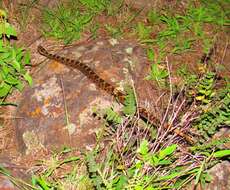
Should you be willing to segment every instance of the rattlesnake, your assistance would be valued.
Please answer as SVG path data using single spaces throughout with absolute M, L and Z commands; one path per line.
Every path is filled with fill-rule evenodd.
M 40 45 L 39 45 L 37 49 L 40 54 L 50 59 L 55 60 L 69 67 L 78 69 L 80 71 L 89 79 L 94 83 L 101 89 L 105 91 L 115 97 L 120 103 L 124 104 L 126 94 L 123 92 L 119 90 L 111 84 L 102 79 L 101 77 L 88 66 L 80 61 L 76 60 L 74 60 L 64 57 L 62 57 L 56 54 L 52 54 L 50 53 L 44 48 Z M 140 115 L 140 117 L 146 120 L 150 123 L 154 125 L 155 125 L 159 124 L 159 120 L 152 114 L 146 109 L 142 107 L 138 107 L 138 111 Z M 192 143 L 193 143 L 193 139 L 189 136 L 185 134 L 181 131 L 178 129 L 174 129 L 173 132 L 178 135 L 186 139 L 187 142 Z M 164 127 L 167 128 L 167 126 Z

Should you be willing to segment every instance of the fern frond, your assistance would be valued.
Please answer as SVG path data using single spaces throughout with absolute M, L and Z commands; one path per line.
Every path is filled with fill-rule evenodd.
M 109 107 L 111 108 L 108 108 L 105 110 L 106 114 L 106 120 L 112 122 L 112 123 L 121 124 L 122 122 L 122 118 L 118 113 L 113 110 L 113 108 Z
M 129 88 L 126 89 L 127 94 L 125 98 L 124 106 L 123 109 L 123 113 L 126 115 L 134 115 L 136 111 L 136 107 L 137 107 L 135 95 L 133 89 Z

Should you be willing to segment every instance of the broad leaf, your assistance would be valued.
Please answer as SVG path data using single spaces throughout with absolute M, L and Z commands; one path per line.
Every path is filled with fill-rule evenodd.
M 163 159 L 167 156 L 170 155 L 176 150 L 177 146 L 176 144 L 172 144 L 172 145 L 167 147 L 159 152 L 159 159 Z
M 230 149 L 226 150 L 221 150 L 214 153 L 214 157 L 219 158 L 226 157 L 224 156 L 229 156 L 230 154 Z
M 151 61 L 154 61 L 155 55 L 154 56 L 154 51 L 152 49 L 148 49 L 147 52 L 148 59 Z
M 25 72 L 27 73 L 23 75 L 24 79 L 28 82 L 31 87 L 33 82 L 32 79 L 32 78 L 29 73 L 30 72 Z
M 13 76 L 9 74 L 9 76 L 8 74 L 6 80 L 5 78 L 5 82 L 6 82 L 12 85 L 15 85 L 19 83 L 19 80 Z
M 6 26 L 5 31 L 8 38 L 11 36 L 15 36 L 16 38 L 17 34 L 16 31 L 14 28 L 15 27 L 13 27 L 8 23 L 6 23 L 6 24 L 5 28 Z
M 21 65 L 18 61 L 14 60 L 12 65 L 19 73 L 21 70 Z
M 139 153 L 143 155 L 146 155 L 147 154 L 149 150 L 148 146 L 149 144 L 147 140 L 145 139 L 141 141 L 143 142 L 140 143 L 140 148 L 138 150 Z
M 12 87 L 12 86 L 5 83 L 4 84 L 0 89 L 0 98 L 2 98 L 6 96 L 10 91 Z
M 31 64 L 30 63 L 30 58 L 31 60 L 30 53 L 31 52 L 27 51 L 26 52 L 24 56 L 24 61 L 25 65 Z

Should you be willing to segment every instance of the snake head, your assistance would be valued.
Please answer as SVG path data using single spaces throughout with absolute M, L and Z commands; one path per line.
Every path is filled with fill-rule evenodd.
M 37 49 L 38 52 L 42 55 L 49 55 L 49 54 L 45 48 L 40 45 L 39 45 Z

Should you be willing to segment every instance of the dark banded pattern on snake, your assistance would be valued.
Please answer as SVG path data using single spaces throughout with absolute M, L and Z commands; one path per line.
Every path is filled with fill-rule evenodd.
M 85 64 L 77 60 L 70 59 L 65 57 L 62 57 L 56 54 L 52 54 L 50 53 L 44 48 L 40 45 L 39 45 L 37 51 L 42 55 L 50 59 L 55 60 L 69 67 L 77 69 L 82 72 L 85 76 L 98 86 L 101 89 L 105 91 L 115 97 L 120 103 L 124 104 L 126 94 L 123 92 L 117 89 L 113 85 L 109 83 L 104 80 L 88 66 Z M 152 114 L 149 113 L 146 109 L 142 107 L 138 107 L 138 111 L 141 117 L 142 118 L 146 120 L 150 123 L 154 125 L 155 125 L 159 124 L 159 120 Z M 190 143 L 192 143 L 192 138 L 182 132 L 178 129 L 175 129 L 173 132 L 178 135 L 184 138 Z

